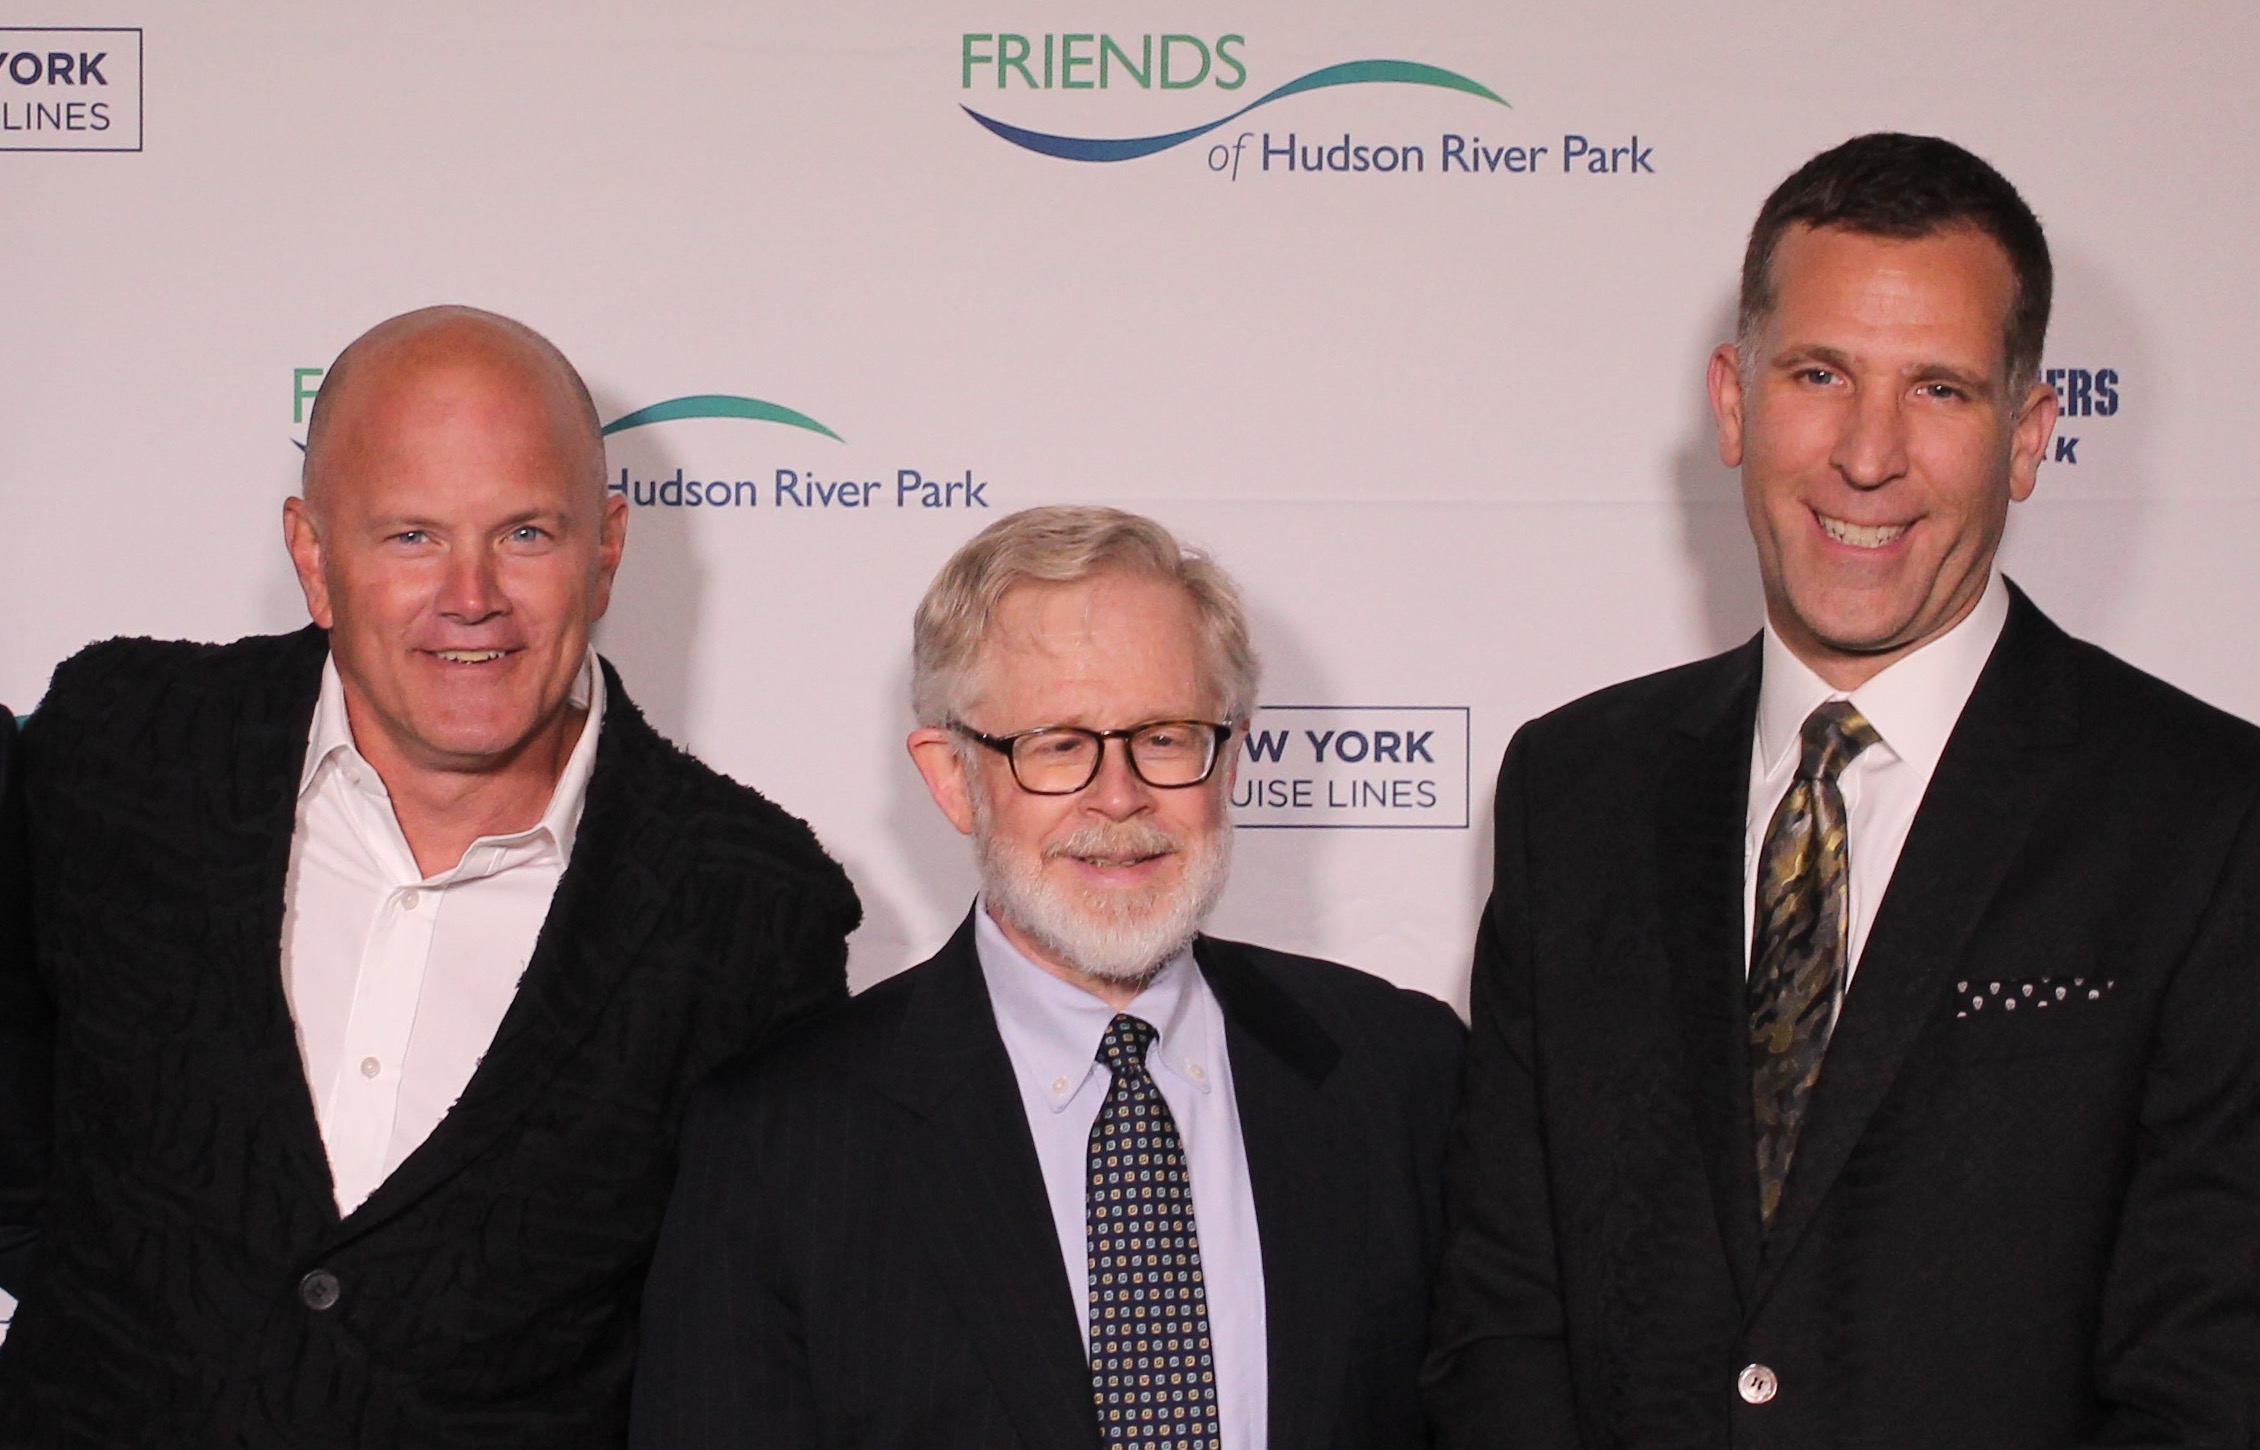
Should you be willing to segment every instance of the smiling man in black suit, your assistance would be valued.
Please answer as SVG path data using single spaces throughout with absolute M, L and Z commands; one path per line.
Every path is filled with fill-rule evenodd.
M 1064 1450 L 1105 1445 L 1360 1450 L 1421 1445 L 1417 1371 L 1439 1215 L 1441 1157 L 1462 1032 L 1448 1007 L 1345 967 L 1199 934 L 1225 883 L 1232 829 L 1226 811 L 1238 736 L 1254 704 L 1255 663 L 1237 594 L 1217 568 L 1148 520 L 1109 509 L 1042 508 L 1000 519 L 944 566 L 916 617 L 913 756 L 936 802 L 981 858 L 983 897 L 941 953 L 865 994 L 701 1097 L 648 1293 L 634 1437 L 646 1449 Z
M 1449 1170 L 1449 1224 L 1428 1378 L 1432 1413 L 1448 1446 L 2040 1450 L 2077 1445 L 2253 1444 L 2260 1413 L 2260 733 L 2061 632 L 1994 567 L 2010 504 L 2032 493 L 2058 404 L 2037 375 L 2052 286 L 2041 227 L 2006 179 L 1965 150 L 1937 139 L 1872 134 L 1814 158 L 1767 200 L 1748 243 L 1738 338 L 1709 364 L 1721 459 L 1740 471 L 1767 603 L 1763 636 L 1726 655 L 1607 690 L 1526 725 L 1509 748 L 1499 785 L 1495 889 L 1477 941 L 1469 1072 Z

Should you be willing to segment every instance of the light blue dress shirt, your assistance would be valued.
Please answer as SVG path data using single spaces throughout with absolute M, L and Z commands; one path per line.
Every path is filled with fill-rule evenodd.
M 1125 1011 L 1157 1028 L 1147 1065 L 1178 1127 L 1191 1182 L 1217 1376 L 1218 1409 L 1224 1450 L 1266 1450 L 1268 1404 L 1267 1331 L 1261 1247 L 1220 1007 L 1188 950 L 1170 961 Z M 974 911 L 977 955 L 1034 1141 L 1079 1322 L 1088 1352 L 1089 1282 L 1085 1185 L 1090 1133 L 1110 1088 L 1110 1073 L 1096 1061 L 1099 1045 L 1116 1012 L 1108 1003 L 1032 963 L 1011 944 L 989 914 L 984 900 Z

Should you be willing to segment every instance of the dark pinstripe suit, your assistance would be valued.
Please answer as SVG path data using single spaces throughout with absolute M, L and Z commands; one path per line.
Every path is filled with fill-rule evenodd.
M 682 1170 L 648 1288 L 633 1435 L 639 1447 L 1097 1447 L 1090 1378 L 1038 1162 L 976 958 L 969 921 L 936 957 L 876 988 L 711 1086 L 694 1105 Z M 1204 938 L 1195 956 L 1223 1011 L 1261 1240 L 1269 1334 L 1269 1439 L 1274 1450 L 1421 1445 L 1415 1383 L 1438 1221 L 1438 1173 L 1463 1030 L 1443 1004 L 1336 965 Z

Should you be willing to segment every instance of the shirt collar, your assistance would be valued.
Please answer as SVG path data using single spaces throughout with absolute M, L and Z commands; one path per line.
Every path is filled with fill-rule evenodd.
M 569 858 L 585 803 L 587 784 L 593 772 L 596 745 L 606 706 L 606 688 L 596 652 L 590 645 L 568 696 L 575 707 L 586 711 L 586 719 L 541 819 L 530 830 L 506 836 L 481 838 L 473 847 L 508 844 L 546 833 L 561 858 Z M 326 775 L 354 766 L 355 786 L 389 805 L 389 795 L 376 771 L 360 755 L 353 739 L 340 676 L 333 655 L 325 660 L 297 797 L 302 803 Z
M 1996 569 L 1973 610 L 1944 634 L 1888 666 L 1854 692 L 1836 691 L 1790 650 L 1769 621 L 1764 632 L 1761 690 L 1757 725 L 1759 756 L 1767 775 L 1780 768 L 1785 752 L 1797 748 L 1803 723 L 1815 708 L 1829 699 L 1849 698 L 1896 757 L 1914 766 L 1926 781 L 1934 771 L 1960 715 L 2006 623 L 2010 606 L 2006 581 Z
M 990 914 L 984 896 L 975 905 L 975 946 L 997 1023 L 1012 1058 L 1055 1113 L 1065 1110 L 1093 1076 L 1107 1077 L 1096 1056 L 1117 1010 L 1100 998 L 1036 965 L 1014 946 Z M 1210 994 L 1189 947 L 1168 961 L 1136 999 L 1121 1010 L 1154 1026 L 1158 1035 L 1148 1051 L 1149 1067 L 1157 1061 L 1202 1094 L 1212 1090 L 1217 1068 L 1208 1013 L 1200 1009 Z

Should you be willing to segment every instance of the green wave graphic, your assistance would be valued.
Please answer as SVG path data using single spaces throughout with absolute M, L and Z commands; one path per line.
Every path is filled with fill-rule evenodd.
M 1512 108 L 1510 103 L 1489 88 L 1465 75 L 1425 63 L 1384 59 L 1371 59 L 1334 64 L 1284 83 L 1245 106 L 1213 122 L 1176 132 L 1138 138 L 1087 138 L 1048 134 L 1017 127 L 961 106 L 967 114 L 1000 138 L 1029 150 L 1062 159 L 1092 162 L 1122 161 L 1154 154 L 1207 134 L 1271 102 L 1313 90 L 1348 85 L 1382 83 L 1410 84 L 1460 91 Z
M 835 431 L 807 415 L 782 405 L 743 396 L 706 394 L 673 398 L 629 413 L 601 427 L 605 436 L 657 423 L 699 418 L 728 418 L 778 423 L 807 430 L 844 442 Z

